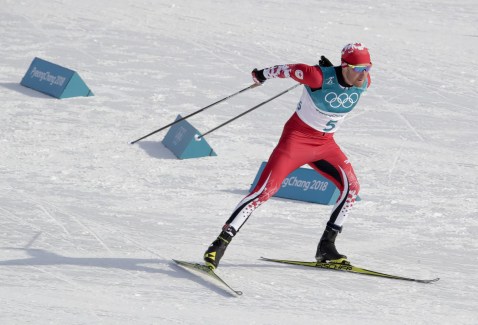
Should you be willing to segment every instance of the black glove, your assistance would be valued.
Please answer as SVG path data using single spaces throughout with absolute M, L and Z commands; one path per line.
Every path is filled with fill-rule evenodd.
M 333 65 L 326 57 L 322 55 L 319 61 L 319 66 L 324 67 L 332 67 Z
M 258 70 L 256 67 L 251 73 L 254 83 L 259 84 L 257 85 L 262 85 L 267 79 L 264 77 L 263 70 Z

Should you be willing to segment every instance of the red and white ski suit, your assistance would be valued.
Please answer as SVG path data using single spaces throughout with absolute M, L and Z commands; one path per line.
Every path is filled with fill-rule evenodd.
M 341 193 L 332 211 L 328 225 L 340 231 L 359 192 L 360 187 L 352 166 L 345 155 L 334 140 L 334 133 L 347 113 L 336 111 L 332 112 L 324 111 L 314 103 L 311 99 L 315 91 L 324 91 L 327 82 L 332 82 L 324 77 L 325 72 L 329 76 L 336 77 L 336 84 L 334 90 L 322 95 L 329 104 L 331 96 L 335 95 L 333 104 L 340 103 L 347 107 L 346 99 L 355 105 L 361 95 L 344 97 L 342 93 L 337 94 L 337 89 L 347 89 L 340 84 L 344 83 L 339 66 L 325 71 L 318 66 L 311 66 L 304 64 L 290 64 L 263 69 L 263 73 L 266 78 L 285 78 L 289 77 L 310 88 L 306 88 L 296 111 L 285 125 L 279 142 L 273 151 L 267 163 L 255 188 L 239 203 L 226 223 L 224 228 L 235 234 L 243 225 L 255 209 L 265 202 L 279 190 L 284 179 L 294 170 L 306 164 L 335 184 Z M 367 79 L 365 90 L 370 84 L 370 78 Z M 332 130 L 328 127 L 333 124 Z

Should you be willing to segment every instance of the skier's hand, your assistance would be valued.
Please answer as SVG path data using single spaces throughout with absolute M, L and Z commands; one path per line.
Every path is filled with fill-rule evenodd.
M 251 73 L 254 83 L 258 85 L 262 85 L 266 80 L 266 79 L 263 74 L 263 70 L 258 70 L 256 67 Z
M 319 66 L 324 67 L 332 67 L 333 65 L 326 57 L 322 55 L 319 61 Z

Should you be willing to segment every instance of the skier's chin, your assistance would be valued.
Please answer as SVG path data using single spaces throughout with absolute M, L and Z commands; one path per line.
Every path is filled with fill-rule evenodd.
M 359 79 L 355 81 L 354 86 L 359 87 L 363 86 L 363 85 L 365 81 L 365 79 Z

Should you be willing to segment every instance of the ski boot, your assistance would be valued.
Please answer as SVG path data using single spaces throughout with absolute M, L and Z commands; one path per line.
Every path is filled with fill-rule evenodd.
M 205 262 L 205 265 L 212 269 L 214 269 L 218 267 L 220 259 L 221 259 L 228 245 L 232 239 L 236 232 L 231 227 L 227 227 L 227 230 L 223 230 L 217 238 L 209 247 L 206 251 L 203 258 Z
M 326 228 L 321 238 L 317 248 L 316 257 L 317 262 L 326 262 L 344 264 L 350 264 L 345 255 L 340 254 L 337 250 L 335 246 L 335 241 L 336 237 L 341 230 L 341 227 L 334 226 L 327 224 Z

